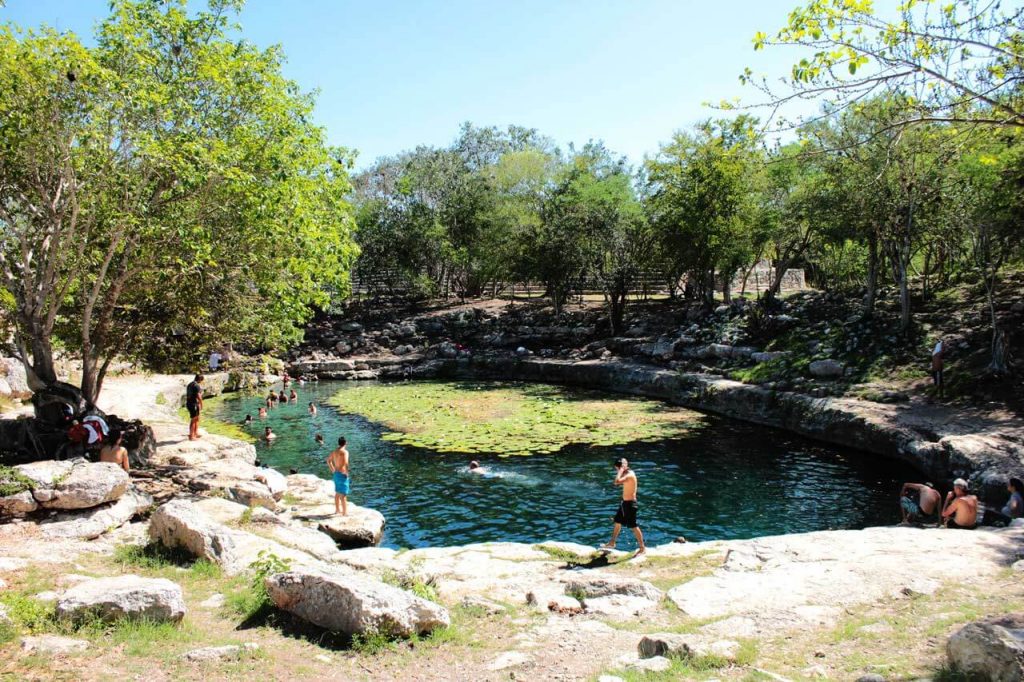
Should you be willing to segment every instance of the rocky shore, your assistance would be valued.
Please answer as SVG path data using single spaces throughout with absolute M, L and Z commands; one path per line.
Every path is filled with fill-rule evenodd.
M 511 676 L 561 680 L 638 675 L 661 670 L 678 677 L 787 679 L 807 677 L 891 679 L 951 663 L 990 675 L 1020 640 L 1007 616 L 960 628 L 976 616 L 1023 609 L 1024 528 L 972 531 L 879 528 L 652 547 L 644 558 L 616 551 L 607 556 L 557 538 L 535 545 L 499 542 L 398 551 L 378 546 L 385 519 L 359 506 L 348 520 L 332 515 L 329 483 L 309 475 L 284 476 L 255 466 L 252 446 L 213 434 L 189 443 L 173 406 L 186 377 L 126 377 L 111 383 L 106 398 L 110 410 L 148 419 L 157 447 L 130 479 L 116 466 L 79 461 L 39 463 L 20 468 L 32 482 L 28 497 L 1 500 L 9 521 L 0 526 L 1 630 L 21 634 L 0 647 L 0 669 L 32 680 L 35 660 L 46 660 L 46 673 L 76 670 L 85 659 L 110 672 L 131 667 L 130 656 L 89 634 L 97 617 L 121 628 L 127 622 L 202 623 L 203 632 L 236 632 L 238 615 L 223 608 L 226 592 L 247 595 L 254 575 L 272 610 L 293 621 L 274 620 L 250 634 L 226 639 L 196 634 L 173 648 L 175 656 L 158 661 L 153 679 L 245 676 L 256 666 L 265 674 L 303 679 L 342 673 L 355 678 L 432 679 L 507 679 Z M 205 566 L 199 579 L 181 584 L 184 568 L 165 570 L 121 558 L 132 545 L 140 552 L 173 551 Z M 381 635 L 446 642 L 395 657 L 358 650 L 360 642 Z M 882 640 L 924 627 L 931 635 L 905 645 L 915 656 L 897 665 Z M 639 375 L 613 375 L 623 390 L 649 386 L 676 391 L 674 379 L 651 380 L 642 367 Z M 354 648 L 321 648 L 325 632 L 353 638 Z M 52 614 L 47 621 L 25 621 L 25 600 Z M 303 623 L 310 645 L 290 640 L 287 622 Z M 550 362 L 510 361 L 548 373 Z M 463 371 L 458 362 L 442 364 L 437 372 Z M 885 664 L 864 664 L 865 649 Z M 905 614 L 914 614 L 923 625 L 908 625 Z M 854 639 L 861 653 L 853 657 L 847 642 Z

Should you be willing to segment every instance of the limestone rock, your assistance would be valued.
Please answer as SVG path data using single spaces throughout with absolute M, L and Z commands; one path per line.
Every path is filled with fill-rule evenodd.
M 33 393 L 28 384 L 25 368 L 22 362 L 15 358 L 6 357 L 0 359 L 0 373 L 7 385 L 7 390 L 6 394 L 13 398 L 22 400 L 30 398 Z
M 129 479 L 128 473 L 115 464 L 104 462 L 93 463 L 80 458 L 62 462 L 50 461 L 35 462 L 14 468 L 34 481 L 33 496 L 42 507 L 53 509 L 86 509 L 118 499 L 128 487 Z
M 226 603 L 226 596 L 220 593 L 215 593 L 199 604 L 201 608 L 216 609 L 220 608 Z
M 39 506 L 32 494 L 31 491 L 26 490 L 16 494 L 0 497 L 0 516 L 21 516 L 37 510 Z
M 21 645 L 22 650 L 31 653 L 54 655 L 62 655 L 84 651 L 90 647 L 89 641 L 44 633 L 43 635 L 22 637 Z
M 998 616 L 968 624 L 952 635 L 947 644 L 947 653 L 952 666 L 966 675 L 996 682 L 1017 682 L 1024 679 L 1024 614 L 1013 614 L 1004 616 Z
M 375 510 L 354 505 L 349 503 L 347 516 L 333 515 L 333 504 L 330 508 L 329 515 L 325 516 L 322 509 L 318 514 L 306 515 L 306 520 L 317 520 L 317 529 L 331 537 L 341 548 L 345 549 L 374 546 L 378 545 L 382 540 L 385 523 L 384 516 Z M 303 519 L 302 515 L 296 515 L 296 518 Z
M 247 643 L 242 645 L 227 645 L 194 649 L 185 653 L 180 657 L 190 662 L 201 662 L 238 660 L 247 654 L 254 653 L 260 649 L 259 645 L 255 643 Z
M 159 622 L 180 621 L 186 612 L 182 588 L 172 581 L 161 578 L 143 578 L 132 574 L 84 581 L 66 591 L 56 604 L 56 615 L 61 618 L 76 621 L 95 616 L 109 623 L 122 618 L 145 619 Z
M 501 654 L 491 663 L 487 666 L 489 671 L 499 671 L 523 665 L 532 662 L 532 658 L 526 653 L 515 651 L 509 651 Z
M 91 540 L 123 525 L 152 505 L 153 501 L 149 495 L 134 490 L 130 490 L 115 502 L 78 512 L 63 513 L 40 523 L 39 528 L 44 536 L 54 538 L 74 538 L 84 540 Z
M 565 594 L 581 595 L 588 599 L 593 598 L 606 597 L 612 595 L 623 595 L 641 598 L 656 602 L 662 599 L 663 593 L 651 584 L 643 580 L 598 574 L 580 574 L 568 578 L 565 583 Z
M 787 351 L 766 351 L 764 352 L 753 352 L 750 356 L 753 361 L 759 363 L 767 362 L 788 356 L 790 353 Z
M 380 581 L 354 574 L 330 573 L 309 570 L 279 573 L 267 577 L 266 584 L 269 595 L 276 606 L 320 627 L 350 635 L 375 630 L 406 637 L 416 633 L 424 633 L 450 624 L 449 614 L 443 607 Z
M 836 360 L 826 359 L 811 362 L 808 367 L 810 374 L 815 377 L 822 378 L 834 378 L 843 376 L 844 366 Z
M 477 610 L 489 615 L 498 615 L 505 612 L 506 608 L 500 604 L 481 597 L 467 596 L 461 602 L 462 608 Z
M 649 673 L 664 672 L 670 669 L 671 665 L 671 661 L 665 657 L 658 656 L 654 657 L 636 660 L 626 665 L 628 669 Z
M 232 564 L 235 558 L 235 544 L 233 536 L 226 527 L 213 521 L 207 517 L 193 504 L 183 500 L 173 500 L 158 508 L 150 518 L 149 534 L 151 538 L 169 548 L 181 547 L 197 558 L 202 558 L 224 566 Z
M 643 636 L 638 645 L 638 653 L 641 658 L 649 658 L 659 656 L 684 659 L 712 656 L 723 659 L 731 664 L 735 662 L 740 649 L 740 643 L 731 640 L 709 641 L 696 635 L 690 635 L 666 633 L 659 633 Z

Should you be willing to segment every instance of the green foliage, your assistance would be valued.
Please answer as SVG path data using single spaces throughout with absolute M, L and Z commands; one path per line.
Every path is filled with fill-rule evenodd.
M 37 375 L 52 382 L 52 338 L 84 355 L 83 392 L 94 399 L 104 375 L 106 358 L 119 354 L 160 366 L 198 362 L 207 350 L 226 341 L 271 347 L 297 340 L 313 305 L 327 305 L 329 292 L 346 293 L 348 269 L 357 251 L 350 235 L 354 224 L 348 204 L 350 153 L 327 146 L 325 132 L 311 122 L 314 100 L 281 74 L 283 56 L 278 47 L 262 49 L 239 37 L 232 20 L 242 2 L 215 0 L 206 11 L 188 12 L 184 0 L 116 0 L 88 46 L 72 34 L 45 28 L 25 33 L 7 24 L 0 31 L 0 216 L 5 232 L 3 269 L 18 275 L 5 277 L 7 293 L 16 301 L 15 329 L 30 350 Z
M 17 470 L 9 466 L 4 465 L 0 465 L 0 497 L 17 494 L 32 489 L 33 484 L 32 480 L 22 474 Z
M 359 654 L 367 656 L 375 656 L 387 651 L 396 649 L 398 639 L 384 630 L 372 629 L 364 632 L 353 635 L 351 646 L 352 650 Z
M 252 574 L 247 586 L 235 592 L 227 597 L 226 603 L 230 610 L 246 619 L 254 618 L 273 606 L 266 586 L 266 578 L 274 574 L 288 571 L 290 566 L 290 560 L 279 557 L 271 552 L 264 550 L 258 554 L 258 558 L 249 566 Z
M 413 384 L 370 384 L 354 387 L 336 395 L 331 402 L 345 411 L 385 424 L 390 430 L 382 436 L 386 440 L 423 448 L 466 453 L 484 452 L 505 455 L 526 455 L 543 452 L 555 452 L 570 443 L 588 443 L 600 446 L 609 446 L 647 440 L 654 441 L 683 434 L 699 426 L 701 417 L 694 412 L 647 401 L 568 391 L 554 386 L 474 383 L 417 383 Z
M 424 580 L 413 572 L 404 572 L 400 573 L 388 570 L 380 577 L 383 582 L 408 591 L 421 598 L 435 602 L 439 601 L 436 587 L 430 582 Z
M 55 607 L 53 603 L 38 600 L 28 595 L 12 591 L 0 592 L 0 602 L 5 608 L 8 616 L 14 625 L 13 632 L 22 631 L 32 634 L 54 630 L 56 626 Z M 5 634 L 13 639 L 12 629 L 8 628 Z

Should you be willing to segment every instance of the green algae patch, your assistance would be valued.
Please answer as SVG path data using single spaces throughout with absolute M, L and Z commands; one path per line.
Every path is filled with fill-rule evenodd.
M 566 445 L 616 446 L 639 441 L 657 441 L 685 435 L 702 424 L 702 414 L 649 400 L 617 397 L 592 392 L 572 391 L 553 386 L 498 383 L 412 383 L 362 385 L 339 391 L 329 402 L 344 412 L 361 415 L 388 428 L 382 439 L 404 445 L 455 453 L 491 453 L 506 456 L 556 452 Z

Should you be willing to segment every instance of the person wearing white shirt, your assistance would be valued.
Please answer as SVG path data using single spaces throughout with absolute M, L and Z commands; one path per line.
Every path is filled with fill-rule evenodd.
M 212 351 L 209 357 L 209 369 L 214 372 L 218 370 L 221 361 L 224 357 L 217 351 Z

